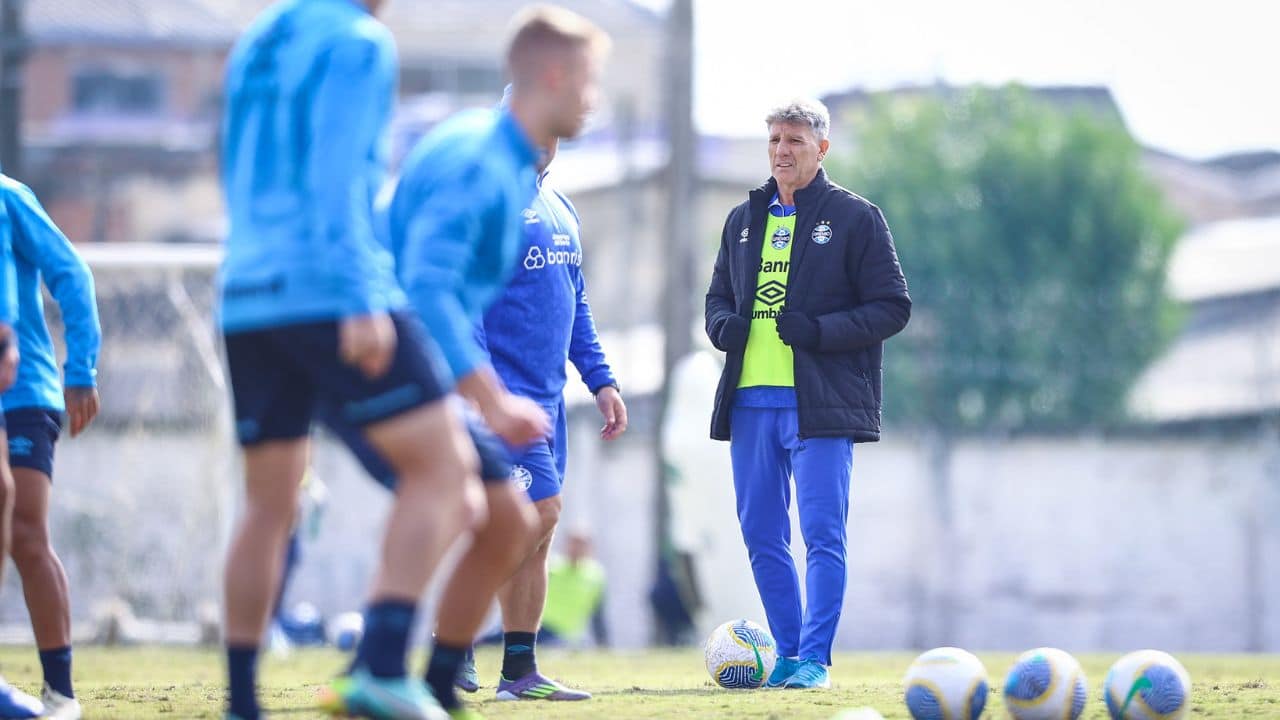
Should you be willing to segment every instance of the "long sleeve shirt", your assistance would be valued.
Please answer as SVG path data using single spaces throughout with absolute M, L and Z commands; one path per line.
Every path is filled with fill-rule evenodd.
M 228 61 L 223 146 L 223 183 L 231 224 L 220 281 L 222 328 L 229 332 L 392 310 L 406 303 L 396 282 L 392 257 L 373 231 L 373 200 L 385 178 L 387 128 L 394 100 L 398 65 L 391 33 L 354 0 L 282 0 L 261 13 L 237 43 Z
M 92 273 L 75 248 L 49 217 L 32 192 L 25 185 L 0 174 L 0 201 L 9 219 L 18 311 L 15 326 L 21 358 L 15 383 L 1 398 L 5 411 L 28 406 L 64 411 L 63 382 L 70 387 L 94 387 L 96 382 L 96 366 L 100 348 L 101 334 Z M 61 375 L 57 365 L 53 343 L 46 323 L 41 287 L 42 281 L 60 308 L 65 329 L 66 359 Z

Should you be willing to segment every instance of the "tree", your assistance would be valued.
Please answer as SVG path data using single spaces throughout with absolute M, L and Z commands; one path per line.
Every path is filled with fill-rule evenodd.
M 1012 86 L 921 97 L 883 97 L 872 103 L 856 123 L 853 149 L 830 164 L 835 178 L 882 207 L 894 232 L 914 302 L 911 327 L 892 347 L 886 367 L 886 417 L 949 434 L 977 430 L 1061 430 L 1122 420 L 1127 389 L 1175 333 L 1178 313 L 1164 291 L 1167 262 L 1182 225 L 1142 169 L 1140 150 L 1117 118 L 1062 110 L 1022 88 Z

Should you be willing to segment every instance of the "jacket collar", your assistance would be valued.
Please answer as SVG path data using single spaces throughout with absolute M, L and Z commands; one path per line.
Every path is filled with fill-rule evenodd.
M 796 191 L 795 200 L 797 208 L 814 200 L 822 194 L 831 184 L 824 168 L 819 167 L 817 174 L 807 186 Z M 778 191 L 776 179 L 770 177 L 765 183 L 750 192 L 749 197 L 752 208 L 767 208 L 771 200 Z

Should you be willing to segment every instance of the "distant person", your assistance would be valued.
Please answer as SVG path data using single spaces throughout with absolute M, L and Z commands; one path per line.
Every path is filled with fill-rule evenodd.
M 219 281 L 219 310 L 245 475 L 244 510 L 228 551 L 225 569 L 225 636 L 229 691 L 228 718 L 256 720 L 262 715 L 256 692 L 258 653 L 275 595 L 307 459 L 311 426 L 320 402 L 329 403 L 394 469 L 398 483 L 369 592 L 359 653 L 364 662 L 345 680 L 345 699 L 352 714 L 388 719 L 439 719 L 447 716 L 420 680 L 405 673 L 406 653 L 418 602 L 442 555 L 471 522 L 468 492 L 476 481 L 476 451 L 457 412 L 446 403 L 447 379 L 438 373 L 427 339 L 397 283 L 391 255 L 373 233 L 372 202 L 385 177 L 385 136 L 395 97 L 398 63 L 390 31 L 373 17 L 383 0 L 282 0 L 269 6 L 252 23 L 230 52 L 226 77 L 221 174 L 231 224 Z
M 566 539 L 566 552 L 562 555 L 554 555 L 548 560 L 546 601 L 538 640 L 553 644 L 583 645 L 589 630 L 595 645 L 606 648 L 609 644 L 608 628 L 604 615 L 604 602 L 606 590 L 606 577 L 604 568 L 594 556 L 591 537 L 583 530 L 574 530 Z
M 70 601 L 68 577 L 51 543 L 48 521 L 53 472 L 54 449 L 65 422 L 72 437 L 79 435 L 94 420 L 100 407 L 95 375 L 101 335 L 92 274 L 70 241 L 60 231 L 28 187 L 0 173 L 0 202 L 7 211 L 16 273 L 18 302 L 17 340 L 22 358 L 15 383 L 1 397 L 8 434 L 8 463 L 14 482 L 11 554 L 21 579 L 44 678 L 42 698 L 47 719 L 77 720 L 83 711 L 73 692 Z M 42 281 L 60 308 L 65 330 L 66 361 L 60 374 L 44 310 Z
M 821 165 L 829 147 L 829 111 L 818 101 L 798 101 L 772 111 L 766 119 L 771 177 L 728 214 L 705 303 L 706 333 L 714 345 L 727 355 L 717 394 L 710 433 L 714 439 L 729 440 L 739 521 L 756 583 L 780 657 L 766 685 L 797 688 L 829 687 L 828 666 L 843 602 L 846 580 L 846 529 L 854 443 L 876 441 L 880 438 L 882 342 L 906 327 L 912 305 L 887 223 L 877 206 L 830 181 Z M 797 571 L 791 554 L 789 513 L 792 475 L 807 554 L 807 608 L 802 608 Z
M 19 318 L 16 272 L 12 240 L 12 225 L 4 203 L 0 203 L 0 393 L 14 385 L 19 366 L 18 341 L 14 328 Z M 11 543 L 11 525 L 14 501 L 14 482 L 9 463 L 7 436 L 2 413 L 0 416 L 0 543 L 1 559 L 9 554 Z M 0 677 L 0 719 L 20 719 L 40 717 L 44 712 L 43 704 L 37 699 L 15 688 Z M 3 575 L 4 563 L 0 561 L 0 579 Z

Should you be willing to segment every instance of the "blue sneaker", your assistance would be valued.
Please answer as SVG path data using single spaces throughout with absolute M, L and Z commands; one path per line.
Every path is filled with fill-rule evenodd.
M 463 663 L 459 668 L 454 683 L 455 687 L 467 693 L 476 693 L 479 689 L 479 676 L 475 661 L 474 650 L 469 650 Z
M 37 699 L 9 685 L 4 679 L 0 677 L 0 719 L 7 720 L 22 720 L 43 717 L 45 710 L 42 703 Z
M 320 696 L 320 707 L 334 715 L 350 715 L 377 720 L 449 720 L 449 716 L 441 707 L 423 682 L 416 678 L 405 677 L 391 678 L 377 678 L 362 668 L 354 671 L 351 675 L 338 678 Z
M 827 667 L 818 660 L 803 660 L 794 674 L 785 680 L 782 687 L 793 689 L 829 689 L 831 685 Z
M 801 664 L 798 658 L 780 657 L 776 661 L 775 666 L 765 684 L 765 688 L 780 688 L 785 686 L 785 682 L 798 670 Z

